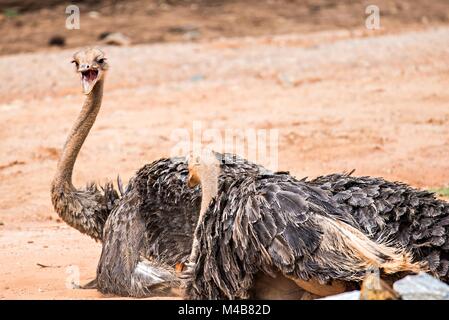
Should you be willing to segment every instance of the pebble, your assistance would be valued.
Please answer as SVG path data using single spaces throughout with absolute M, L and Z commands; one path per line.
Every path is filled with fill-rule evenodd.
M 104 34 L 104 36 L 102 40 L 105 44 L 111 45 L 122 46 L 126 46 L 130 44 L 131 42 L 130 38 L 123 34 L 119 32 L 114 32 L 116 33 L 110 33 Z
M 402 279 L 395 282 L 393 287 L 401 296 L 403 300 L 449 300 L 449 285 L 448 285 L 426 273 L 419 273 L 421 274 L 407 276 Z
M 360 300 L 360 293 L 359 289 L 354 291 L 341 293 L 341 294 L 334 295 L 319 299 L 317 300 Z
M 53 36 L 49 39 L 48 44 L 50 46 L 57 46 L 61 47 L 65 46 L 66 42 L 65 38 L 61 36 L 57 35 Z
M 88 14 L 89 17 L 93 19 L 96 19 L 100 17 L 100 13 L 96 11 L 90 11 Z
M 395 282 L 393 285 L 394 290 L 400 295 L 402 300 L 449 300 L 449 285 L 437 279 L 426 273 L 419 273 L 421 274 L 407 276 Z M 356 291 L 347 292 L 319 299 L 320 300 L 360 300 L 360 291 L 356 290 Z

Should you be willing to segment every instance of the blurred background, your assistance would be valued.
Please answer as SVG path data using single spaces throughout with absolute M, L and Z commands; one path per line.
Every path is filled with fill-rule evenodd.
M 415 25 L 444 24 L 449 22 L 449 0 L 379 0 L 373 1 L 335 0 L 126 0 L 90 0 L 78 1 L 48 0 L 36 1 L 0 0 L 0 54 L 7 54 L 32 51 L 50 47 L 75 47 L 96 43 L 110 33 L 120 32 L 127 40 L 119 37 L 119 41 L 129 41 L 134 44 L 177 41 L 198 41 L 223 37 L 234 37 L 307 32 L 340 28 L 357 28 L 363 25 L 366 17 L 363 13 L 368 5 L 377 5 L 382 11 L 382 27 L 390 29 Z M 81 28 L 77 30 L 68 30 L 63 27 L 66 19 L 65 8 L 72 3 L 81 9 Z

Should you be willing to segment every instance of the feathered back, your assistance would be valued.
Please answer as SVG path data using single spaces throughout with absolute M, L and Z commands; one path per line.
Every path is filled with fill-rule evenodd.
M 140 274 L 136 274 L 137 267 L 142 257 L 154 259 L 154 263 L 172 268 L 178 263 L 187 261 L 192 245 L 192 238 L 200 210 L 201 194 L 200 185 L 192 189 L 187 186 L 188 167 L 186 158 L 171 158 L 158 160 L 141 168 L 130 181 L 121 199 L 115 206 L 105 226 L 102 252 L 97 270 L 98 284 L 100 291 L 128 296 L 145 296 L 154 286 L 154 282 L 151 277 L 147 279 Z M 243 160 L 240 166 L 222 163 L 220 181 L 227 181 L 227 176 L 245 172 L 253 172 L 266 171 L 262 167 Z
M 318 178 L 309 182 L 309 183 L 323 189 L 338 202 L 343 209 L 352 214 L 359 224 L 362 231 L 373 239 L 382 238 L 385 234 L 390 235 L 390 240 L 398 243 L 412 252 L 417 260 L 427 261 L 430 271 L 445 282 L 449 282 L 449 203 L 440 199 L 436 199 L 434 194 L 429 192 L 415 189 L 403 183 L 387 181 L 381 178 L 367 177 L 355 177 L 343 174 L 335 174 Z
M 358 281 L 362 279 L 368 266 L 386 267 L 391 272 L 410 270 L 417 271 L 419 266 L 410 264 L 410 257 L 400 251 L 372 242 L 358 230 L 345 223 L 353 220 L 347 215 L 321 190 L 294 179 L 286 174 L 251 175 L 247 174 L 221 183 L 218 196 L 209 207 L 200 230 L 200 255 L 196 263 L 194 274 L 187 290 L 190 298 L 198 299 L 231 299 L 248 298 L 249 290 L 253 285 L 253 278 L 258 271 L 273 275 L 276 271 L 280 271 L 286 276 L 303 280 L 316 279 L 322 283 L 337 279 L 348 281 Z

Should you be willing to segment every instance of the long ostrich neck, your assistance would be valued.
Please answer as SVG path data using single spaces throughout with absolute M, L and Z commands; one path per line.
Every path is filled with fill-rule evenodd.
M 114 191 L 111 186 L 106 184 L 105 193 L 100 192 L 97 188 L 93 186 L 84 190 L 77 190 L 72 183 L 72 175 L 74 166 L 79 152 L 90 130 L 94 123 L 100 108 L 103 94 L 103 80 L 99 80 L 91 91 L 87 96 L 81 111 L 69 134 L 65 144 L 57 167 L 57 171 L 52 183 L 51 193 L 53 206 L 60 217 L 68 224 L 83 233 L 97 240 L 101 240 L 105 222 L 109 214 L 108 202 L 115 200 Z
M 205 169 L 204 172 L 200 178 L 201 182 L 202 196 L 200 214 L 200 218 L 203 218 L 213 198 L 217 195 L 218 191 L 218 180 L 220 172 L 220 168 L 215 166 L 216 165 L 212 165 Z
M 194 234 L 191 253 L 189 259 L 190 263 L 195 263 L 198 256 L 199 248 L 199 233 L 200 227 L 204 220 L 205 215 L 213 198 L 217 196 L 218 192 L 218 181 L 220 173 L 220 168 L 218 164 L 214 163 L 212 164 L 201 164 L 202 168 L 200 170 L 200 176 L 202 195 L 200 212 Z
M 73 168 L 80 150 L 88 134 L 96 119 L 96 117 L 100 109 L 103 95 L 103 80 L 99 80 L 96 84 L 92 91 L 87 95 L 81 111 L 70 132 L 63 148 L 62 154 L 58 163 L 57 172 L 54 179 L 54 183 L 57 185 L 66 184 L 73 188 L 72 179 Z

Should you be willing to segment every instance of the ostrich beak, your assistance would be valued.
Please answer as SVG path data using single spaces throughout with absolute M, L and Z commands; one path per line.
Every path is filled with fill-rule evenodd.
M 192 188 L 200 184 L 200 181 L 197 175 L 190 173 L 189 172 L 187 183 L 188 187 Z
M 80 73 L 83 92 L 86 95 L 90 93 L 94 87 L 100 75 L 100 71 L 97 69 L 95 69 L 85 65 L 81 65 L 78 70 L 79 74 Z

